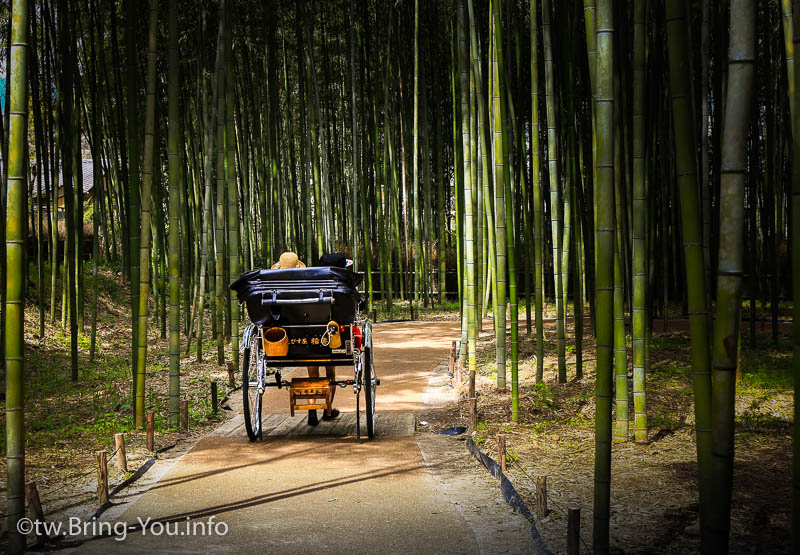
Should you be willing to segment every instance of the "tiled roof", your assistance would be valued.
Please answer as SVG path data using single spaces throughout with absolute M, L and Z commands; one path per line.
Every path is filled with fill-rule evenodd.
M 83 182 L 83 193 L 86 194 L 92 190 L 94 185 L 93 160 L 82 158 Z M 38 189 L 37 182 L 39 176 L 37 171 L 37 174 L 32 176 L 33 180 L 33 193 L 36 197 Z M 61 168 L 59 168 L 59 189 L 63 184 L 63 175 L 61 175 Z M 46 186 L 47 180 L 44 180 L 42 184 L 43 193 L 47 192 Z M 73 180 L 75 180 L 77 176 L 73 166 Z

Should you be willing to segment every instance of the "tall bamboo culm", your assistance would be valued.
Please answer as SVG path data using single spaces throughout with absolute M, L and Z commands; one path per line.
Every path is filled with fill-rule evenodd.
M 690 85 L 688 75 L 688 42 L 685 2 L 681 0 L 666 0 L 666 18 L 670 82 L 675 142 L 675 160 L 679 193 L 686 279 L 695 402 L 695 422 L 698 464 L 698 480 L 700 500 L 701 548 L 704 552 L 711 548 L 707 525 L 711 500 L 709 488 L 712 482 L 711 449 L 711 380 L 708 319 L 701 223 L 693 133 L 692 128 L 694 115 L 690 100 Z
M 597 72 L 595 109 L 597 146 L 595 195 L 597 210 L 596 226 L 597 248 L 596 287 L 596 322 L 597 350 L 595 442 L 593 548 L 595 553 L 606 554 L 609 550 L 610 491 L 611 469 L 611 415 L 613 351 L 613 315 L 614 277 L 613 256 L 615 240 L 614 145 L 614 60 L 613 45 L 614 35 L 613 0 L 598 0 L 596 11 Z
M 234 66 L 232 60 L 232 20 L 231 9 L 225 11 L 225 56 L 226 76 L 225 99 L 226 113 L 225 130 L 227 201 L 227 213 L 228 253 L 229 261 L 228 270 L 230 279 L 238 278 L 240 257 L 240 236 L 239 225 L 240 221 L 236 164 L 235 156 L 236 148 L 236 136 L 234 124 Z M 235 369 L 239 367 L 239 305 L 236 295 L 232 295 L 226 285 L 225 289 L 228 297 L 231 325 L 231 358 Z
M 465 17 L 465 0 L 461 0 L 458 7 L 459 54 L 459 65 L 461 69 L 460 87 L 461 99 L 461 120 L 463 162 L 464 202 L 464 228 L 465 278 L 467 338 L 468 342 L 467 351 L 470 371 L 475 370 L 477 365 L 476 358 L 476 346 L 477 340 L 475 323 L 476 315 L 475 268 L 475 234 L 473 216 L 474 199 L 472 175 L 472 163 L 470 139 L 470 118 L 469 85 L 468 30 Z
M 544 358 L 543 309 L 543 293 L 542 289 L 543 275 L 543 205 L 541 172 L 539 150 L 539 106 L 537 26 L 538 17 L 538 0 L 531 0 L 530 7 L 531 79 L 531 147 L 534 221 L 534 280 L 535 302 L 536 352 L 537 365 L 536 374 L 537 383 L 543 382 Z
M 501 0 L 492 0 L 492 18 L 494 31 L 492 35 L 492 57 L 491 61 L 492 73 L 491 95 L 492 103 L 492 144 L 494 156 L 494 172 L 495 212 L 496 262 L 495 268 L 497 285 L 496 289 L 495 310 L 497 389 L 501 390 L 506 388 L 506 300 L 507 272 L 507 247 L 505 181 L 507 168 L 505 162 L 506 149 L 503 141 L 507 141 L 504 125 L 505 121 L 501 99 L 506 91 L 501 90 L 502 80 L 502 36 L 500 16 Z
M 177 0 L 169 0 L 168 12 L 168 147 L 169 197 L 168 206 L 169 228 L 168 248 L 169 266 L 169 362 L 170 367 L 169 400 L 169 427 L 177 427 L 179 423 L 180 399 L 180 281 L 181 277 L 180 242 L 180 215 L 181 162 L 179 147 L 180 136 L 179 123 L 179 82 L 180 74 L 178 44 L 178 11 Z
M 557 99 L 553 64 L 552 4 L 551 0 L 542 0 L 543 39 L 545 62 L 545 85 L 546 97 L 548 154 L 549 170 L 552 243 L 553 259 L 553 276 L 555 288 L 556 320 L 557 330 L 558 382 L 566 382 L 567 376 L 565 351 L 566 341 L 563 273 L 561 269 L 564 225 L 561 214 L 562 210 L 562 197 L 559 179 L 558 136 L 556 117 L 557 109 L 556 105 Z
M 25 456 L 24 395 L 24 271 L 27 229 L 25 216 L 27 171 L 26 156 L 27 142 L 27 116 L 28 102 L 27 85 L 29 46 L 28 35 L 29 6 L 27 0 L 15 0 L 12 6 L 11 47 L 9 121 L 9 143 L 5 206 L 6 210 L 5 232 L 6 280 L 4 343 L 6 392 L 7 529 L 9 553 L 24 553 L 27 537 L 18 530 L 18 523 L 25 515 Z
M 730 535 L 730 517 L 733 474 L 735 401 L 736 373 L 739 359 L 740 317 L 744 267 L 744 196 L 747 173 L 748 132 L 751 121 L 755 57 L 755 27 L 756 17 L 755 0 L 732 0 L 730 6 L 730 33 L 728 53 L 728 77 L 721 159 L 720 218 L 716 307 L 712 348 L 712 476 L 711 499 L 710 544 L 715 553 L 727 553 Z
M 633 392 L 634 396 L 634 433 L 636 443 L 645 443 L 647 439 L 647 426 L 645 376 L 646 360 L 646 344 L 648 320 L 647 315 L 647 249 L 646 234 L 647 194 L 645 182 L 645 91 L 646 87 L 645 66 L 646 39 L 645 16 L 645 0 L 634 0 L 634 30 L 632 60 L 633 68 L 633 217 L 632 287 L 633 291 L 632 324 Z
M 140 284 L 139 288 L 137 366 L 135 385 L 135 423 L 137 428 L 144 428 L 146 360 L 147 356 L 151 250 L 151 225 L 153 172 L 155 152 L 155 117 L 157 62 L 158 0 L 151 0 L 148 18 L 148 35 L 145 128 L 142 180 L 141 230 L 139 246 Z

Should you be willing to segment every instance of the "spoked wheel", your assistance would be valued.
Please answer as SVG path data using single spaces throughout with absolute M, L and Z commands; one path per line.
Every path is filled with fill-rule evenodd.
M 375 409 L 376 390 L 379 382 L 376 375 L 374 367 L 374 357 L 371 333 L 371 326 L 367 325 L 364 340 L 364 368 L 363 370 L 366 412 L 367 434 L 369 439 L 373 439 L 375 432 L 375 418 L 376 414 Z
M 255 441 L 262 437 L 261 418 L 263 393 L 259 393 L 258 388 L 258 350 L 261 346 L 256 335 L 250 342 L 243 354 L 242 383 L 245 427 L 250 441 Z

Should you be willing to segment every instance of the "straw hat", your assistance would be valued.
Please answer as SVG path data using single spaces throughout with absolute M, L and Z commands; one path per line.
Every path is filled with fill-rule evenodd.
M 290 251 L 282 253 L 280 257 L 278 262 L 271 267 L 274 269 L 303 268 L 306 266 L 302 261 L 299 261 L 297 254 Z

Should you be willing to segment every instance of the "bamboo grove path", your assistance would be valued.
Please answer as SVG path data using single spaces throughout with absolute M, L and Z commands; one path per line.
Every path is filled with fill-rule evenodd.
M 375 325 L 376 369 L 382 382 L 377 395 L 378 435 L 372 442 L 357 442 L 353 433 L 355 399 L 351 388 L 337 390 L 335 405 L 343 411 L 338 422 L 322 422 L 309 436 L 304 414 L 289 419 L 287 392 L 274 390 L 265 395 L 265 436 L 262 442 L 250 443 L 245 435 L 239 415 L 200 441 L 120 517 L 133 526 L 139 517 L 180 523 L 206 521 L 212 516 L 228 525 L 227 536 L 156 537 L 132 531 L 122 543 L 108 537 L 87 542 L 78 550 L 82 553 L 206 552 L 211 553 L 477 553 L 476 537 L 452 503 L 447 499 L 425 465 L 414 437 L 413 411 L 422 409 L 431 371 L 447 354 L 451 341 L 459 332 L 459 322 L 418 322 Z

